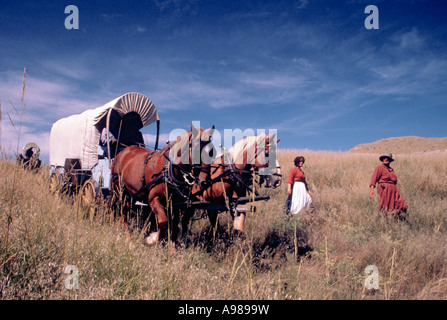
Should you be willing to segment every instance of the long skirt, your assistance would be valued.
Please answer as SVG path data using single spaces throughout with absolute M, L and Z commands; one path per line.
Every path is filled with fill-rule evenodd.
M 378 192 L 380 200 L 379 207 L 379 211 L 386 211 L 392 213 L 398 214 L 402 212 L 406 212 L 407 208 L 407 204 L 403 197 L 401 196 L 397 185 L 388 183 L 380 183 L 378 186 Z
M 305 184 L 302 182 L 295 182 L 293 186 L 292 197 L 292 201 L 290 211 L 291 214 L 296 214 L 300 212 L 301 210 L 306 208 L 310 205 L 312 201 L 310 196 L 306 189 Z

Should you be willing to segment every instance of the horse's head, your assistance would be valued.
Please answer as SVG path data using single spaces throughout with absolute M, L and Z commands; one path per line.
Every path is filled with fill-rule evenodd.
M 192 133 L 191 137 L 192 141 L 197 141 L 194 143 L 192 143 L 192 152 L 190 153 L 193 173 L 194 176 L 197 177 L 199 188 L 195 189 L 205 188 L 209 185 L 210 175 L 210 164 L 203 161 L 202 151 L 210 144 L 215 128 L 214 124 L 211 128 L 205 130 L 201 128 L 192 128 Z
M 230 155 L 233 162 L 238 168 L 245 168 L 249 167 L 256 169 L 270 167 L 272 159 L 276 164 L 276 143 L 280 140 L 274 141 L 275 133 L 274 133 L 270 135 L 263 134 L 256 136 L 250 136 L 238 141 L 230 150 Z
M 276 146 L 280 139 L 274 140 L 275 133 L 265 137 L 261 137 L 261 139 L 265 139 L 263 144 L 257 143 L 260 149 L 258 153 L 258 157 L 256 159 L 256 165 L 261 168 L 259 173 L 261 177 L 261 184 L 268 188 L 276 188 L 280 186 L 282 182 L 282 175 L 280 166 L 277 157 L 276 150 Z M 264 152 L 262 152 L 262 145 L 264 145 Z M 275 166 L 271 165 L 275 162 Z
M 276 168 L 275 168 L 273 173 L 264 175 L 260 174 L 261 179 L 260 184 L 267 188 L 272 188 L 274 189 L 278 187 L 282 184 L 282 175 L 280 166 L 278 160 L 276 160 Z
M 269 135 L 262 134 L 258 136 L 251 136 L 239 141 L 230 149 L 230 153 L 233 163 L 240 169 L 254 169 L 261 177 L 261 183 L 270 188 L 276 188 L 281 185 L 282 179 L 281 170 L 277 159 L 276 146 L 280 139 L 274 140 L 276 133 Z
M 188 183 L 193 184 L 193 191 L 207 186 L 210 179 L 210 165 L 206 163 L 202 160 L 202 151 L 210 142 L 215 128 L 214 125 L 212 127 L 206 130 L 192 126 L 191 130 L 184 133 L 177 138 L 170 151 L 170 157 L 171 161 L 178 165 L 188 172 L 189 176 L 184 178 Z

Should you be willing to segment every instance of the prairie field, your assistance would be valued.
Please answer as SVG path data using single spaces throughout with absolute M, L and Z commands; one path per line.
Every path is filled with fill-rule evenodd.
M 144 246 L 138 216 L 132 220 L 132 242 L 128 243 L 104 206 L 99 206 L 94 215 L 82 206 L 76 197 L 59 196 L 49 193 L 48 168 L 43 168 L 37 173 L 25 171 L 6 160 L 0 160 L 0 299 L 136 299 L 165 300 L 182 299 L 205 300 L 223 299 L 332 300 L 392 300 L 447 299 L 447 152 L 430 152 L 418 154 L 396 154 L 392 165 L 398 177 L 398 186 L 409 207 L 406 222 L 377 216 L 378 195 L 369 200 L 369 183 L 374 169 L 379 163 L 378 154 L 369 154 L 282 149 L 278 153 L 283 175 L 283 183 L 278 189 L 259 189 L 261 194 L 271 196 L 270 200 L 257 202 L 255 211 L 247 213 L 244 237 L 233 236 L 230 214 L 219 214 L 219 226 L 212 243 L 208 234 L 209 222 L 198 212 L 187 233 L 174 250 L 168 242 L 154 247 Z M 313 193 L 313 205 L 308 209 L 292 216 L 284 214 L 283 207 L 287 194 L 287 175 L 297 154 L 307 158 L 303 168 Z M 66 288 L 67 266 L 76 266 L 79 278 L 77 290 Z M 377 268 L 376 288 L 365 286 L 369 276 L 364 269 L 372 265 Z

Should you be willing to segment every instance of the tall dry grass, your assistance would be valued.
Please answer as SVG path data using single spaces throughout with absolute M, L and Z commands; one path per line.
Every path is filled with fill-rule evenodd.
M 208 241 L 209 222 L 204 219 L 194 220 L 183 243 L 173 252 L 163 245 L 149 248 L 144 245 L 138 227 L 132 227 L 133 248 L 129 246 L 104 208 L 99 208 L 95 217 L 89 218 L 77 199 L 55 196 L 48 192 L 48 172 L 45 168 L 36 174 L 21 169 L 17 171 L 13 200 L 11 205 L 12 174 L 15 165 L 5 160 L 0 161 L 0 234 L 2 239 L 7 231 L 9 206 L 12 205 L 8 246 L 0 245 L 0 298 L 5 299 L 443 299 L 447 298 L 447 200 L 447 155 L 443 153 L 422 155 L 397 155 L 393 166 L 399 178 L 398 186 L 409 205 L 408 223 L 377 217 L 378 198 L 369 199 L 369 181 L 379 156 L 331 152 L 316 152 L 305 150 L 280 150 L 279 157 L 284 179 L 282 186 L 275 190 L 260 190 L 261 194 L 270 195 L 271 200 L 257 203 L 257 211 L 247 214 L 245 239 L 232 237 L 231 217 L 226 212 L 219 215 L 219 228 L 212 245 Z M 287 217 L 282 210 L 287 190 L 285 180 L 296 155 L 306 156 L 304 171 L 314 195 L 312 207 L 297 215 Z M 379 289 L 365 290 L 365 268 L 368 264 L 377 266 L 379 273 Z M 66 265 L 75 265 L 79 271 L 79 290 L 67 290 L 63 283 L 68 276 L 64 272 Z

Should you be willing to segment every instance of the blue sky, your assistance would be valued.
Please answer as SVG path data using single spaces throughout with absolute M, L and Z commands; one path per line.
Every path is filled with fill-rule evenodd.
M 159 109 L 163 143 L 173 129 L 186 128 L 194 121 L 200 121 L 202 127 L 216 126 L 216 130 L 233 129 L 277 129 L 280 148 L 346 151 L 358 144 L 371 142 L 388 137 L 406 136 L 447 137 L 447 3 L 441 0 L 387 1 L 360 0 L 338 1 L 306 0 L 263 1 L 169 0 L 125 1 L 47 0 L 43 1 L 1 0 L 0 5 L 0 98 L 2 109 L 1 136 L 3 149 L 12 152 L 31 141 L 37 142 L 45 156 L 49 149 L 49 134 L 52 123 L 61 118 L 100 106 L 127 92 L 139 92 L 148 96 Z M 26 107 L 21 128 L 21 140 L 17 142 L 20 118 L 13 107 L 20 108 L 20 94 L 24 66 L 26 69 Z M 67 15 L 64 11 L 67 5 L 76 5 L 79 10 L 79 30 L 67 30 L 64 25 Z M 379 29 L 367 30 L 363 24 L 368 15 L 364 13 L 366 5 L 376 5 L 379 11 Z M 146 128 L 145 134 L 155 133 L 155 128 Z

